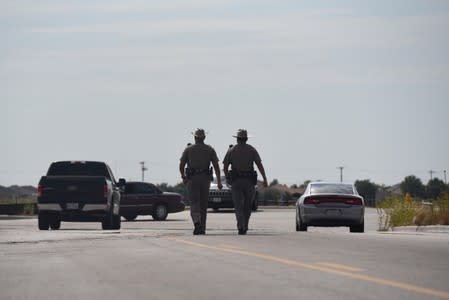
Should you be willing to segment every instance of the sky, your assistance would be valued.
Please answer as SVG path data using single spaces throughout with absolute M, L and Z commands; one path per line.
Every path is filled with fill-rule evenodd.
M 413 173 L 425 183 L 430 179 L 429 170 L 435 170 L 434 177 L 444 178 L 443 171 L 449 168 L 449 2 L 429 0 L 359 1 L 239 0 L 105 1 L 93 0 L 59 1 L 0 1 L 0 185 L 36 185 L 53 160 L 98 160 L 108 162 L 117 178 L 141 180 L 140 161 L 145 161 L 149 170 L 145 174 L 146 182 L 175 184 L 180 182 L 178 164 L 183 148 L 193 139 L 191 132 L 200 127 L 208 132 L 206 142 L 214 147 L 221 161 L 238 128 L 246 128 L 251 136 L 249 143 L 257 148 L 264 164 L 269 181 L 276 179 L 288 185 L 299 184 L 307 180 L 340 181 L 339 166 L 343 166 L 344 182 L 367 179 L 379 184 L 394 185 Z

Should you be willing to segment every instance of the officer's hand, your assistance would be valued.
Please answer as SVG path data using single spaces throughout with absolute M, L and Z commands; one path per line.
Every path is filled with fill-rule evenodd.
M 220 191 L 223 187 L 223 186 L 221 182 L 220 181 L 217 185 Z
M 182 181 L 183 181 L 183 184 L 187 184 L 188 182 L 188 180 L 185 176 Z

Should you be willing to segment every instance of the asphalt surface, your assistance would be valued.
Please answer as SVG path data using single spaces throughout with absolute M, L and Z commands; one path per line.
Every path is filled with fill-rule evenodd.
M 59 231 L 38 231 L 36 219 L 0 216 L 0 299 L 262 299 L 441 299 L 449 299 L 449 233 L 397 232 L 377 232 L 376 210 L 368 209 L 366 213 L 366 233 L 349 233 L 348 228 L 312 228 L 307 232 L 296 232 L 294 224 L 295 211 L 290 209 L 263 209 L 253 214 L 247 236 L 237 236 L 234 212 L 209 213 L 207 236 L 193 236 L 188 212 L 170 215 L 167 221 L 157 222 L 148 217 L 140 217 L 134 222 L 123 221 L 121 231 L 102 231 L 99 223 L 63 223 Z

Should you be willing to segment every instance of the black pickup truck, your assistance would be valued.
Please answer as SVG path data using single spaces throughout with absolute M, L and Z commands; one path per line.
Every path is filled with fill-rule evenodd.
M 107 164 L 103 162 L 85 161 L 61 161 L 52 163 L 49 168 L 47 174 L 40 179 L 38 187 L 38 195 L 37 200 L 39 212 L 38 217 L 38 225 L 40 230 L 59 229 L 62 221 L 79 222 L 101 222 L 104 230 L 112 229 L 115 230 L 120 229 L 121 224 L 120 211 L 120 191 L 118 187 L 125 184 L 125 180 L 121 178 L 117 184 L 111 170 Z

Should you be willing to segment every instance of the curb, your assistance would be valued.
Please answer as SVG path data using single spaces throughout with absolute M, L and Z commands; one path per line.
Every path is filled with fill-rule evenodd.
M 430 225 L 428 226 L 405 226 L 393 227 L 392 230 L 394 232 L 413 232 L 432 233 L 442 233 L 449 234 L 449 226 L 445 225 Z

